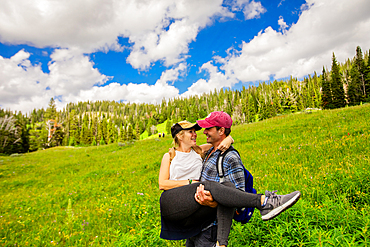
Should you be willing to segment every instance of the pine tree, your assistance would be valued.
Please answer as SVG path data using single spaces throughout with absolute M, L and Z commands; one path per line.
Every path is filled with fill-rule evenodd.
M 100 139 L 99 145 L 105 145 L 106 144 L 103 137 Z
M 340 71 L 340 69 L 335 56 L 333 52 L 332 63 L 331 77 L 332 97 L 332 103 L 334 108 L 340 108 L 345 106 L 346 104 L 344 91 L 342 79 L 342 75 Z
M 133 138 L 133 129 L 131 124 L 128 124 L 127 131 L 127 140 L 132 140 Z
M 364 62 L 361 48 L 358 46 L 356 49 L 356 53 L 355 64 L 359 73 L 359 78 L 361 86 L 362 93 L 362 97 L 360 98 L 364 99 L 366 98 L 366 94 L 367 94 L 365 86 L 365 81 L 366 77 L 365 72 L 366 71 L 365 62 Z
M 107 131 L 108 133 L 108 125 L 107 120 L 104 116 L 104 113 L 103 115 L 103 119 L 101 123 L 101 130 L 102 138 L 104 139 L 105 143 L 108 143 L 108 138 L 107 133 L 108 135 Z
M 358 70 L 358 66 L 357 68 L 356 64 L 353 64 L 350 71 L 350 80 L 348 84 L 348 100 L 350 105 L 357 105 L 364 101 L 364 100 L 360 76 L 360 72 Z
M 365 72 L 365 83 L 366 97 L 366 101 L 369 102 L 370 102 L 370 49 L 368 53 L 368 58 L 366 67 Z
M 97 137 L 98 125 L 97 127 L 98 123 L 97 116 L 96 113 L 92 119 L 91 125 L 90 127 L 92 136 L 92 140 L 95 141 L 95 146 L 96 144 Z
M 166 126 L 166 134 L 168 135 L 172 134 L 171 133 L 172 122 L 171 119 L 167 119 Z
M 57 115 L 55 100 L 52 97 L 49 102 L 48 107 L 45 113 L 44 117 L 46 121 L 50 119 L 55 119 Z
M 332 100 L 332 96 L 331 85 L 328 79 L 326 71 L 324 67 L 323 66 L 322 77 L 322 108 L 325 109 L 332 109 L 333 107 Z
M 125 142 L 127 139 L 126 127 L 125 126 L 121 126 L 120 129 L 120 138 L 122 142 Z
M 80 138 L 78 122 L 77 117 L 75 113 L 75 110 L 72 110 L 70 113 L 69 117 L 70 121 L 70 131 L 69 129 L 70 136 L 70 140 L 73 139 L 73 141 L 69 141 L 71 142 L 68 144 L 72 144 L 70 143 L 74 144 L 69 146 L 71 146 L 79 144 L 79 138 Z
M 106 135 L 107 144 L 111 144 L 112 142 L 112 136 L 113 132 L 112 127 L 112 121 L 108 121 L 110 122 L 107 124 L 107 137 Z
M 136 140 L 140 140 L 140 128 L 138 123 L 136 123 L 135 130 L 135 138 Z

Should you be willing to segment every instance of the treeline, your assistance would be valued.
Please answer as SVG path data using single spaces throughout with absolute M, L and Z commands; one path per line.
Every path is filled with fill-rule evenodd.
M 185 119 L 192 122 L 205 117 L 212 111 L 225 111 L 231 115 L 235 124 L 240 124 L 254 122 L 280 115 L 304 110 L 308 108 L 323 109 L 331 109 L 370 102 L 370 60 L 368 51 L 363 55 L 360 47 L 356 48 L 356 56 L 339 65 L 333 53 L 331 70 L 324 68 L 320 76 L 315 72 L 301 80 L 292 77 L 288 80 L 274 81 L 270 83 L 262 82 L 257 86 L 244 87 L 240 90 L 223 89 L 186 98 L 175 98 L 167 101 L 163 100 L 161 104 L 143 104 L 103 101 L 70 103 L 61 111 L 56 111 L 55 100 L 51 99 L 47 109 L 34 109 L 30 114 L 14 113 L 9 110 L 0 109 L 0 153 L 10 154 L 27 152 L 57 146 L 78 146 L 100 145 L 138 140 L 144 134 L 149 136 L 157 133 L 155 126 L 166 121 L 166 128 L 168 133 L 172 124 Z

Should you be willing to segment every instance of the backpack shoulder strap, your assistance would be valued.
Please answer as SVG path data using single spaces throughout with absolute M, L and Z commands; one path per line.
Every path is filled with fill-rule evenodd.
M 232 151 L 236 151 L 239 154 L 237 150 L 234 147 L 230 146 L 225 152 L 220 154 L 217 159 L 216 166 L 218 174 L 220 178 L 220 182 L 224 182 L 224 169 L 223 164 L 224 158 L 228 152 Z

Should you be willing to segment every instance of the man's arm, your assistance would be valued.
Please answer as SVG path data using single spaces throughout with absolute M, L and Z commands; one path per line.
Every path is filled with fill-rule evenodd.
M 225 181 L 228 181 L 234 184 L 236 189 L 242 190 L 245 191 L 245 181 L 243 164 L 239 155 L 236 151 L 232 151 L 228 153 L 227 154 L 224 159 L 224 165 L 223 163 L 225 175 Z

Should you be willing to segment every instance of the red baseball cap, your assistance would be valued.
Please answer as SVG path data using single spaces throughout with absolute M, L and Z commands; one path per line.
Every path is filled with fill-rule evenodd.
M 232 124 L 232 120 L 230 116 L 225 112 L 220 111 L 216 111 L 211 113 L 203 120 L 198 120 L 197 122 L 200 127 L 205 128 L 209 128 L 217 126 L 218 127 L 231 128 Z

